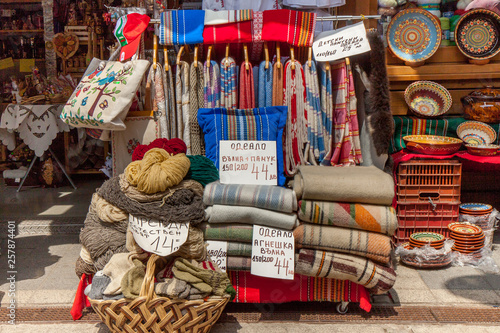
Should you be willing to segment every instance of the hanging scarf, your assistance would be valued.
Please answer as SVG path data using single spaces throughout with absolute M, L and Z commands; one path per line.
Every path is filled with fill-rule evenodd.
M 165 92 L 163 78 L 163 69 L 160 64 L 156 64 L 156 69 L 154 77 L 154 87 L 155 101 L 155 105 L 158 111 L 157 116 L 160 127 L 160 137 L 169 139 L 170 135 L 167 118 L 166 111 L 166 105 Z
M 309 144 L 309 151 L 306 152 L 307 156 L 306 160 L 308 160 L 311 164 L 316 165 L 318 161 L 322 160 L 325 154 L 325 147 L 323 137 L 323 128 L 321 114 L 321 105 L 319 95 L 319 88 L 317 71 L 315 62 L 311 60 L 311 66 L 310 68 L 307 61 L 303 67 L 305 76 L 306 98 L 307 128 L 307 136 Z
M 176 105 L 175 100 L 175 92 L 173 82 L 172 67 L 170 66 L 170 71 L 162 71 L 162 78 L 164 91 L 166 116 L 167 121 L 168 135 L 167 139 L 178 138 L 177 133 Z
M 230 57 L 222 59 L 221 64 L 221 99 L 220 106 L 223 108 L 232 109 L 237 108 L 237 71 L 235 62 L 233 58 Z
M 239 85 L 240 83 L 239 104 L 239 109 L 245 109 L 254 108 L 255 106 L 254 79 L 253 78 L 253 69 L 252 65 L 248 62 L 248 70 L 246 69 L 245 62 L 242 62 L 240 69 L 240 80 Z
M 182 61 L 177 65 L 176 72 L 176 92 L 177 130 L 178 138 L 180 138 L 186 143 L 187 149 L 187 154 L 191 154 L 190 135 L 190 126 L 189 122 L 190 110 L 189 105 L 190 101 L 189 80 L 189 65 L 186 61 Z
M 278 69 L 278 67 L 277 63 L 274 63 L 273 68 L 273 78 L 272 99 L 272 106 L 280 106 L 284 105 L 283 102 L 283 65 L 282 63 Z
M 290 10 L 287 9 L 264 11 L 263 16 L 262 40 L 269 41 L 276 41 L 285 42 L 294 46 L 312 46 L 316 22 L 316 14 Z
M 247 21 L 253 19 L 253 9 L 236 10 L 232 10 L 216 11 L 206 9 L 205 12 L 205 18 L 204 22 L 205 26 L 213 25 L 217 25 L 236 22 Z
M 331 66 L 332 72 L 334 128 L 334 133 L 332 138 L 331 157 L 329 159 L 330 165 L 335 165 L 348 166 L 360 164 L 362 160 L 360 145 L 356 105 L 356 101 L 353 78 L 350 66 L 346 64 L 345 60 L 341 60 Z
M 220 82 L 221 78 L 220 77 L 219 65 L 214 61 L 210 61 L 210 67 L 207 67 L 207 62 L 205 62 L 204 67 L 204 108 L 216 108 L 220 107 L 220 89 L 221 91 Z
M 191 155 L 205 155 L 205 152 L 202 132 L 198 123 L 197 117 L 198 109 L 204 107 L 204 72 L 202 63 L 198 61 L 196 68 L 194 61 L 191 65 L 190 70 L 190 112 L 189 123 L 190 133 L 191 151 Z
M 160 14 L 159 43 L 163 45 L 175 45 L 198 44 L 203 43 L 203 37 L 205 14 L 204 10 L 174 10 L 172 11 L 166 11 Z
M 331 71 L 325 69 L 326 65 L 321 63 L 320 68 L 320 79 L 321 91 L 320 95 L 321 109 L 321 114 L 323 138 L 325 145 L 326 154 L 320 161 L 320 162 L 328 164 L 331 157 L 332 138 L 333 124 L 333 115 L 332 92 L 332 82 Z
M 292 65 L 290 60 L 285 64 L 284 97 L 284 105 L 288 107 L 286 130 L 284 131 L 285 141 L 284 157 L 285 163 L 285 171 L 290 176 L 296 174 L 298 165 L 304 164 L 304 145 L 307 139 L 307 115 L 305 112 L 305 99 L 304 74 L 300 63 L 295 60 L 295 70 L 292 70 Z
M 267 69 L 265 67 L 265 61 L 262 61 L 259 66 L 258 85 L 258 107 L 267 107 L 272 106 L 273 98 L 273 70 L 271 61 Z

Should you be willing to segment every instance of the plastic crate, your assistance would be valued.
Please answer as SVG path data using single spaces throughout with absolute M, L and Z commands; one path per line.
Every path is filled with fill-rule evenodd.
M 430 198 L 434 203 L 448 203 L 460 201 L 461 181 L 461 174 L 462 166 L 460 162 L 455 160 L 413 160 L 399 164 L 398 171 L 397 196 L 398 202 L 428 202 Z
M 409 228 L 446 228 L 449 223 L 458 222 L 459 216 L 459 206 L 460 202 L 455 202 L 453 203 L 436 203 L 432 204 L 428 203 L 398 203 L 397 210 L 398 222 L 400 227 Z
M 408 242 L 409 240 L 410 235 L 417 232 L 432 232 L 439 233 L 443 235 L 447 238 L 449 237 L 449 231 L 447 227 L 441 228 L 409 228 L 399 227 L 393 237 L 393 239 L 394 243 L 398 245 L 405 242 Z

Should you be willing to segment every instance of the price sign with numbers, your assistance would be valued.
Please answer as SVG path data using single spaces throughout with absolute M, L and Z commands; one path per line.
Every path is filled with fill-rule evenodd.
M 189 230 L 189 223 L 171 223 L 164 225 L 162 221 L 141 217 L 136 217 L 129 214 L 129 228 L 131 229 L 134 239 L 143 250 L 154 253 L 161 256 L 166 256 L 175 252 L 186 242 Z
M 276 141 L 242 141 L 225 140 L 220 141 L 219 164 L 220 183 L 225 184 L 249 184 L 272 185 L 277 185 L 277 166 Z
M 294 239 L 292 231 L 288 231 L 269 227 L 254 225 L 253 230 L 252 248 L 251 269 L 251 274 L 259 276 L 266 277 L 290 280 L 294 280 L 294 261 L 295 257 L 294 244 Z
M 207 240 L 207 253 L 210 257 L 213 262 L 223 271 L 226 272 L 227 252 L 227 242 L 221 241 L 219 241 Z

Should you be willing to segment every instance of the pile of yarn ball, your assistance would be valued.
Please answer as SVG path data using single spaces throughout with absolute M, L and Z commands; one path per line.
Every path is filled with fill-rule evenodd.
M 178 138 L 174 138 L 169 140 L 164 138 L 155 139 L 150 144 L 146 145 L 139 144 L 134 150 L 132 156 L 132 161 L 142 160 L 148 151 L 154 148 L 158 148 L 163 149 L 170 154 L 174 155 L 187 152 L 187 147 L 183 140 Z

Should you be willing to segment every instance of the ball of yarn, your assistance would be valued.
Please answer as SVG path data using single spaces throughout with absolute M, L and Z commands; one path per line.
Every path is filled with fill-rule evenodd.
M 123 221 L 128 221 L 128 213 L 113 205 L 101 197 L 95 192 L 92 197 L 91 205 L 95 205 L 95 211 L 100 220 L 106 222 L 111 223 Z
M 187 151 L 187 147 L 184 141 L 178 138 L 174 138 L 168 141 L 168 145 L 163 149 L 167 150 L 170 153 L 175 155 L 176 154 L 184 153 L 184 155 Z
M 144 156 L 145 153 L 149 150 L 148 145 L 144 145 L 140 144 L 141 145 L 136 146 L 132 154 L 132 161 L 141 160 Z
M 204 156 L 200 155 L 187 155 L 187 158 L 190 160 L 191 164 L 188 174 L 186 175 L 186 179 L 191 179 L 196 181 L 205 186 L 209 183 L 219 180 L 219 174 L 218 170 L 215 165 L 211 160 Z
M 163 149 L 158 148 L 154 148 L 146 152 L 142 160 L 135 161 L 130 163 L 125 170 L 125 175 L 127 180 L 131 185 L 136 186 L 138 190 L 147 194 L 151 194 L 164 191 L 167 189 L 180 183 L 183 179 L 189 170 L 190 164 L 190 160 L 183 154 L 171 155 Z
M 134 150 L 132 157 L 132 161 L 140 160 L 144 159 L 145 153 L 154 148 L 158 148 L 163 149 L 169 153 L 169 154 L 174 155 L 187 152 L 187 147 L 183 140 L 178 138 L 174 138 L 170 140 L 163 138 L 156 139 L 147 145 L 138 145 Z

